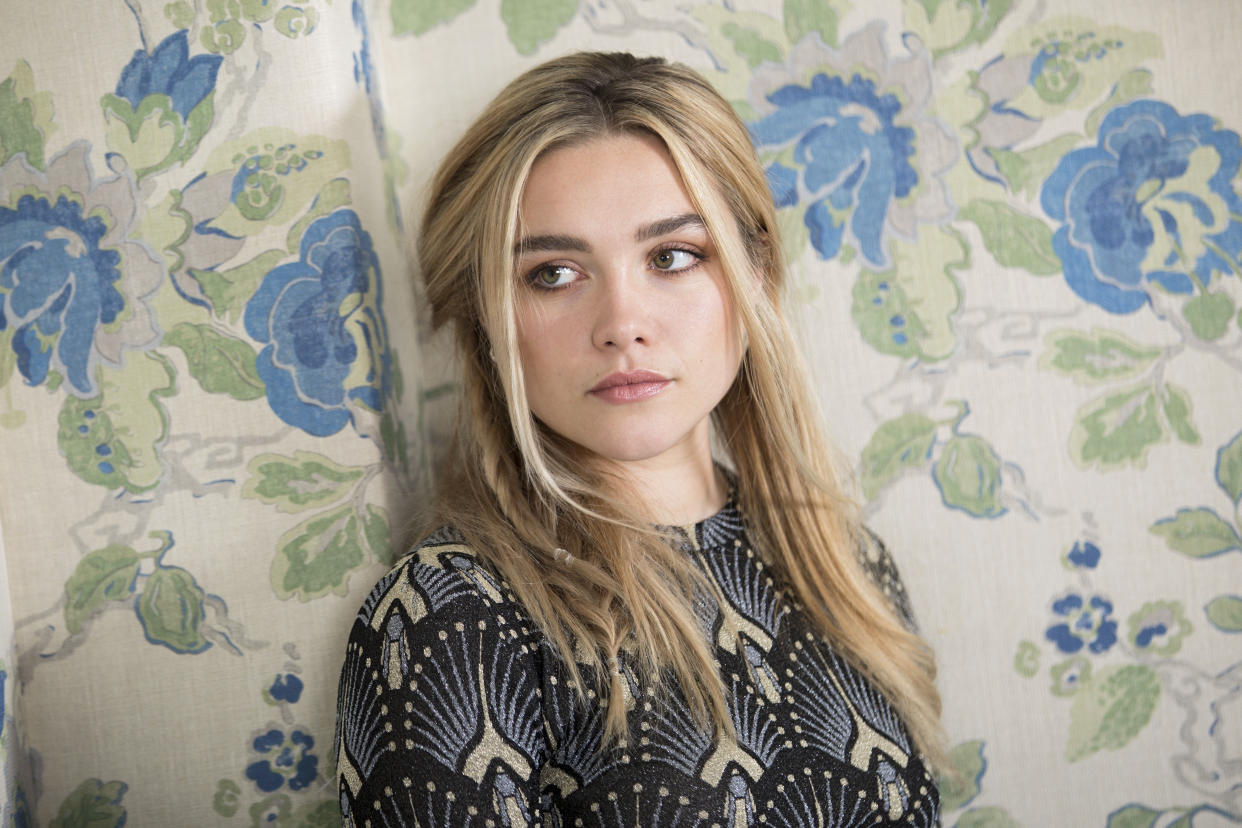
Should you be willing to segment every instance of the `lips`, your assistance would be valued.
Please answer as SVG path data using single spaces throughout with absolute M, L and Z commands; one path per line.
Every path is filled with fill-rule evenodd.
M 638 370 L 612 373 L 587 392 L 597 398 L 610 403 L 621 403 L 634 402 L 652 397 L 664 390 L 673 381 L 656 372 L 640 369 Z

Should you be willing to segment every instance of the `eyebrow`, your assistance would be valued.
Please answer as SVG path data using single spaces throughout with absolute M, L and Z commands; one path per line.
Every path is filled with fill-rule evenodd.
M 522 237 L 514 246 L 515 256 L 533 252 L 564 251 L 590 252 L 590 246 L 584 239 L 574 236 L 555 234 Z M 705 223 L 698 213 L 688 213 L 659 220 L 638 229 L 634 236 L 636 242 L 641 242 L 669 234 L 688 227 L 706 229 Z

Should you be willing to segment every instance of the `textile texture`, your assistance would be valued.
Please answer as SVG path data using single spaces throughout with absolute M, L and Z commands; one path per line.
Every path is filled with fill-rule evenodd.
M 9 0 L 0 42 L 0 825 L 338 825 L 333 739 L 337 678 L 357 606 L 404 546 L 411 509 L 428 496 L 431 465 L 451 429 L 457 391 L 446 338 L 429 333 L 406 246 L 435 164 L 505 82 L 540 61 L 581 48 L 665 55 L 703 72 L 747 123 L 770 182 L 791 267 L 788 311 L 797 321 L 817 388 L 871 524 L 895 555 L 923 631 L 937 651 L 954 770 L 940 783 L 945 826 L 1221 826 L 1242 823 L 1242 83 L 1230 60 L 1242 22 L 1235 0 L 1042 0 L 95 0 Z

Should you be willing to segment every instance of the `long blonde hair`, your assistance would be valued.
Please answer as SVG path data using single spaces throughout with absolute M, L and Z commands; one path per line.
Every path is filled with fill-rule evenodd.
M 712 415 L 717 438 L 737 471 L 737 499 L 757 550 L 835 647 L 878 685 L 902 716 L 918 748 L 936 765 L 943 757 L 933 655 L 921 639 L 906 628 L 857 560 L 856 549 L 867 542 L 855 503 L 843 493 L 807 375 L 780 305 L 785 272 L 771 195 L 743 123 L 704 79 L 685 66 L 623 54 L 580 53 L 553 60 L 524 73 L 498 95 L 445 159 L 432 185 L 418 241 L 418 259 L 435 328 L 452 322 L 462 363 L 462 410 L 432 518 L 455 526 L 485 561 L 499 572 L 562 658 L 581 691 L 580 663 L 604 689 L 609 736 L 626 738 L 626 685 L 616 665 L 622 648 L 631 656 L 643 687 L 668 686 L 660 677 L 671 673 L 698 720 L 728 734 L 734 731 L 714 653 L 691 606 L 704 578 L 690 560 L 622 501 L 603 495 L 620 485 L 583 457 L 583 450 L 544 427 L 529 411 L 516 341 L 514 243 L 519 231 L 519 202 L 532 165 L 544 152 L 598 137 L 625 132 L 655 135 L 664 143 L 715 243 L 740 326 L 749 342 L 738 376 Z

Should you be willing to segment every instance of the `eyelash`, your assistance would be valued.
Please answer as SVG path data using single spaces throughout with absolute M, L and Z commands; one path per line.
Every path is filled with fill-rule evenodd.
M 654 250 L 649 259 L 649 266 L 659 255 L 667 253 L 683 253 L 692 257 L 693 261 L 688 265 L 674 269 L 667 269 L 655 267 L 650 268 L 659 273 L 679 275 L 695 269 L 703 264 L 707 259 L 706 255 L 694 249 L 681 245 L 671 244 Z M 529 271 L 525 277 L 526 283 L 533 288 L 542 292 L 553 292 L 563 290 L 573 285 L 577 280 L 559 285 L 552 285 L 540 284 L 539 279 L 540 274 L 550 271 L 566 270 L 575 271 L 574 267 L 568 265 L 546 264 L 541 264 Z

